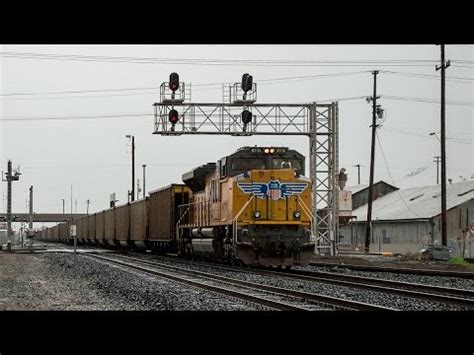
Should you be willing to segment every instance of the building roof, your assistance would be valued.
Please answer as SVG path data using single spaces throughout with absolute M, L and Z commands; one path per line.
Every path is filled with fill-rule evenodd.
M 352 192 L 352 195 L 354 195 L 366 189 L 368 189 L 369 185 L 367 184 L 362 184 L 358 185 L 355 185 L 348 188 L 347 189 L 347 190 Z M 389 184 L 382 180 L 378 181 L 379 182 L 374 183 L 374 187 L 375 186 L 379 184 L 383 184 L 387 185 L 395 190 L 396 190 L 399 188 Z
M 373 201 L 372 214 L 372 220 L 396 220 L 419 219 L 427 219 L 441 214 L 441 185 L 426 186 L 403 189 L 389 193 Z M 474 180 L 470 180 L 464 182 L 449 184 L 446 189 L 447 203 L 447 210 L 448 210 L 474 198 Z M 366 204 L 352 211 L 353 216 L 356 216 L 358 221 L 366 221 L 368 204 Z

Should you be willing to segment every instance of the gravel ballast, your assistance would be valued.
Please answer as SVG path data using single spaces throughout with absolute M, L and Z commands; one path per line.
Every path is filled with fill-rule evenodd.
M 234 299 L 167 280 L 122 268 L 101 263 L 84 256 L 62 253 L 24 254 L 14 254 L 0 253 L 0 310 L 162 310 L 166 311 L 177 310 L 181 311 L 204 310 L 256 310 L 256 306 L 247 304 Z
M 219 265 L 203 262 L 190 262 L 172 258 L 166 258 L 143 254 L 134 253 L 133 257 L 161 262 L 201 271 L 210 272 L 229 277 L 233 277 L 242 280 L 274 286 L 321 294 L 339 298 L 343 298 L 361 302 L 370 303 L 406 311 L 421 310 L 439 310 L 443 311 L 456 310 L 466 310 L 463 307 L 419 299 L 412 298 L 375 291 L 371 291 L 340 286 L 319 282 L 301 280 L 275 276 L 265 276 L 252 273 L 251 269 L 247 269 L 231 271 L 219 269 Z M 411 282 L 416 282 L 412 278 Z

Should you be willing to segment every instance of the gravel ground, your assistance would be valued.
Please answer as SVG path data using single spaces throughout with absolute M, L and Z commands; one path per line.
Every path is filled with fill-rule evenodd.
M 0 310 L 167 310 L 179 310 L 183 311 L 198 310 L 255 310 L 257 306 L 247 305 L 240 301 L 163 279 L 104 264 L 83 256 L 59 253 L 27 254 L 18 254 L 0 253 Z
M 133 257 L 153 260 L 189 268 L 206 272 L 213 272 L 220 275 L 237 278 L 243 280 L 302 291 L 349 299 L 361 302 L 371 303 L 402 310 L 440 310 L 444 311 L 449 310 L 467 310 L 459 306 L 451 305 L 394 295 L 387 294 L 382 292 L 365 290 L 327 284 L 310 281 L 298 280 L 292 280 L 288 278 L 253 274 L 251 270 L 233 271 L 225 271 L 219 270 L 218 265 L 207 263 L 191 263 L 177 259 L 165 258 L 144 254 L 133 254 Z

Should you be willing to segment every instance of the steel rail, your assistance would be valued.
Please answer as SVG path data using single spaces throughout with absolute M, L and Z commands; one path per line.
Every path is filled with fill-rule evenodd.
M 150 274 L 168 279 L 217 293 L 233 297 L 238 299 L 279 310 L 294 310 L 305 311 L 305 309 L 300 307 L 285 303 L 279 302 L 249 294 L 211 285 L 184 277 L 180 277 L 169 273 L 151 269 L 115 259 L 101 256 L 94 254 L 81 254 L 86 256 L 124 266 Z
M 299 270 L 286 270 L 274 271 L 258 269 L 252 269 L 252 273 L 257 273 L 263 275 L 284 277 L 309 281 L 329 283 L 334 285 L 383 292 L 402 296 L 434 301 L 443 303 L 452 304 L 474 309 L 474 291 L 454 288 L 423 284 L 381 279 L 351 275 L 346 275 L 334 273 Z M 240 271 L 240 270 L 223 266 L 212 266 L 216 268 L 229 271 Z M 154 262 L 146 261 L 146 263 L 154 264 Z
M 399 267 L 401 268 L 382 266 L 368 265 L 344 264 L 329 262 L 322 262 L 318 261 L 308 263 L 312 266 L 327 267 L 342 267 L 355 270 L 366 271 L 374 271 L 400 273 L 420 275 L 433 276 L 437 276 L 456 277 L 461 278 L 474 279 L 474 272 L 463 271 L 424 269 L 413 268 L 409 268 Z
M 353 310 L 386 310 L 395 311 L 396 309 L 383 306 L 365 303 L 357 301 L 337 298 L 329 296 L 306 292 L 272 286 L 246 281 L 231 278 L 214 274 L 166 264 L 134 258 L 126 256 L 114 254 L 117 257 L 145 264 L 174 270 L 188 274 L 197 275 L 212 280 L 219 280 L 225 283 L 242 286 L 259 291 L 263 290 L 282 296 L 299 298 L 303 300 L 309 300 L 330 305 Z M 235 269 L 226 269 L 235 272 Z M 304 310 L 304 308 L 298 307 L 299 310 Z M 100 257 L 107 260 L 109 258 Z M 261 271 L 256 269 L 257 273 Z
M 383 292 L 421 299 L 430 300 L 443 303 L 452 304 L 474 309 L 474 291 L 454 288 L 423 284 L 373 278 L 353 275 L 346 275 L 334 273 L 306 271 L 302 270 L 287 270 L 285 271 L 276 272 L 268 271 L 278 275 L 282 275 L 286 274 L 290 277 L 312 281 L 329 283 L 337 285 Z

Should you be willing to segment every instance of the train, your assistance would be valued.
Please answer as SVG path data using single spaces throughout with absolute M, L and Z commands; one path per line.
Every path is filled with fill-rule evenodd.
M 182 175 L 182 183 L 175 183 L 152 191 L 144 198 L 59 224 L 53 227 L 36 231 L 36 240 L 71 243 L 70 226 L 75 225 L 77 242 L 87 244 L 171 254 L 186 258 L 208 258 L 231 264 L 288 267 L 295 265 L 306 265 L 314 255 L 315 239 L 312 233 L 313 220 L 311 212 L 312 181 L 305 176 L 305 157 L 295 150 L 284 147 L 245 146 L 215 162 L 201 165 Z

